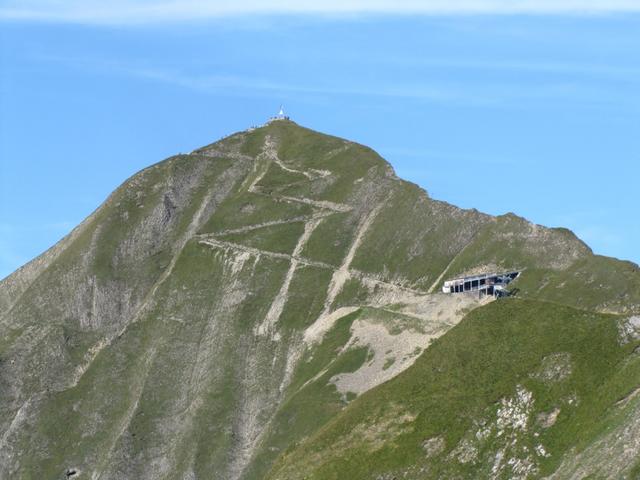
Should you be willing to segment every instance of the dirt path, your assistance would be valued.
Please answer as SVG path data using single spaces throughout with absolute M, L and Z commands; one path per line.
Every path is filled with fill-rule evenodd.
M 281 314 L 288 299 L 289 288 L 294 274 L 300 262 L 299 258 L 303 249 L 314 230 L 325 216 L 319 216 L 305 223 L 305 228 L 297 243 L 290 260 L 290 265 L 280 290 L 273 301 L 265 318 L 255 331 L 259 335 L 275 335 L 274 328 Z
M 223 236 L 235 234 L 243 233 L 273 226 L 286 224 L 303 222 L 312 218 L 308 216 L 299 216 L 281 220 L 277 220 L 271 221 L 255 224 L 245 226 L 234 229 L 230 229 L 221 231 L 215 233 L 215 236 Z M 208 234 L 200 234 L 195 237 L 205 237 L 210 235 Z
M 269 251 L 247 246 L 233 242 L 229 242 L 212 238 L 204 238 L 197 243 L 215 248 L 230 249 L 247 252 L 255 256 L 263 256 L 269 258 L 280 259 L 298 263 L 304 265 L 333 270 L 335 267 L 326 263 L 315 261 L 299 256 L 276 252 Z
M 358 227 L 355 237 L 346 256 L 338 270 L 334 271 L 328 290 L 321 317 L 327 315 L 335 299 L 342 289 L 344 285 L 351 275 L 349 270 L 355 254 L 363 239 L 367 231 L 384 204 L 379 204 L 363 219 Z

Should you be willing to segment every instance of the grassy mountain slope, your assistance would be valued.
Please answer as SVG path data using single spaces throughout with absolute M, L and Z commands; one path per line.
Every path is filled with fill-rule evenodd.
M 0 478 L 64 478 L 72 470 L 80 478 L 228 478 L 301 477 L 300 465 L 319 478 L 350 472 L 364 475 L 412 468 L 419 464 L 415 439 L 433 433 L 436 445 L 446 422 L 453 421 L 443 447 L 448 453 L 470 427 L 462 412 L 490 414 L 492 404 L 526 389 L 541 409 L 561 400 L 570 384 L 582 402 L 575 408 L 615 416 L 607 396 L 587 393 L 598 382 L 622 396 L 631 383 L 618 375 L 634 343 L 616 346 L 613 325 L 640 309 L 640 274 L 636 265 L 596 256 L 569 231 L 536 226 L 512 215 L 497 218 L 430 199 L 423 190 L 396 177 L 388 163 L 367 147 L 305 129 L 289 121 L 276 121 L 149 167 L 125 182 L 96 211 L 56 246 L 0 283 Z M 443 280 L 466 271 L 527 268 L 517 283 L 522 300 L 488 304 L 473 297 L 437 294 Z M 569 427 L 543 443 L 553 455 L 537 461 L 533 474 L 552 472 L 564 451 L 578 454 L 607 432 L 585 413 L 575 413 L 588 424 L 579 440 L 571 437 L 581 423 L 565 423 L 563 406 L 557 424 Z M 577 374 L 547 390 L 522 376 L 555 350 L 568 353 Z M 353 441 L 354 451 L 328 452 L 331 462 L 320 461 L 313 455 L 326 441 L 346 441 L 340 425 L 355 425 L 369 439 L 368 427 L 391 436 L 374 437 L 375 449 Z M 500 442 L 483 445 L 474 464 L 461 467 L 436 455 L 428 462 L 429 471 L 465 475 L 481 473 Z M 502 348 L 496 338 L 518 339 L 500 362 L 481 355 L 482 372 L 455 356 L 446 370 L 429 366 L 467 344 L 478 348 L 454 354 L 466 359 Z M 495 388 L 472 385 L 473 396 L 458 392 L 454 379 L 498 381 Z M 450 389 L 454 401 L 445 409 L 433 410 Z M 576 344 L 577 338 L 593 348 L 593 359 Z M 380 461 L 367 461 L 369 470 L 357 465 L 374 454 Z M 439 419 L 434 425 L 420 422 L 430 414 Z M 393 444 L 406 436 L 405 448 L 394 450 Z M 467 321 L 452 329 L 470 311 Z M 568 456 L 564 469 L 574 468 Z M 490 338 L 481 332 L 490 325 Z
M 433 343 L 414 365 L 387 383 L 366 393 L 308 439 L 287 451 L 275 466 L 269 478 L 279 479 L 296 478 L 528 478 L 548 475 L 557 468 L 564 455 L 572 449 L 582 450 L 596 438 L 624 421 L 625 413 L 639 410 L 638 398 L 624 399 L 640 388 L 640 342 L 636 339 L 621 342 L 618 317 L 582 311 L 545 302 L 510 299 L 476 309 L 444 336 Z M 620 478 L 635 466 L 629 462 L 599 473 L 611 478 Z

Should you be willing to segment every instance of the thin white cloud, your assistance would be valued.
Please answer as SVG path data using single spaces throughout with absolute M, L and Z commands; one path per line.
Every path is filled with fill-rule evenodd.
M 0 2 L 0 19 L 9 20 L 61 22 L 101 24 L 115 24 L 189 21 L 240 15 L 291 14 L 324 14 L 328 15 L 363 14 L 411 14 L 434 15 L 503 14 L 594 14 L 624 12 L 640 12 L 640 1 L 636 0 L 321 0 L 199 0 L 112 0 L 107 2 L 95 0 L 5 0 Z
M 625 92 L 617 92 L 595 86 L 571 82 L 551 82 L 526 85 L 493 83 L 470 86 L 462 84 L 435 82 L 424 82 L 409 84 L 393 84 L 383 83 L 367 86 L 343 84 L 337 85 L 298 84 L 256 77 L 246 77 L 234 75 L 197 75 L 151 68 L 121 67 L 120 74 L 170 84 L 206 93 L 227 92 L 242 95 L 291 95 L 300 94 L 334 96 L 342 95 L 385 98 L 436 103 L 456 104 L 479 107 L 517 107 L 525 103 L 538 103 L 546 101 L 561 102 L 594 107 L 608 107 L 613 103 L 618 104 L 622 103 L 635 108 L 637 102 L 628 99 Z
M 516 71 L 554 74 L 598 76 L 602 77 L 627 79 L 640 76 L 640 68 L 635 66 L 598 64 L 582 64 L 566 62 L 512 61 L 486 61 L 471 59 L 463 59 L 459 60 L 436 58 L 412 57 L 390 57 L 377 59 L 378 62 L 384 62 L 391 65 L 420 65 L 425 67 L 470 70 Z
M 365 86 L 347 81 L 332 84 L 320 83 L 298 83 L 285 79 L 240 75 L 228 72 L 206 73 L 196 73 L 183 70 L 175 70 L 149 65 L 132 64 L 118 60 L 95 59 L 49 55 L 40 55 L 37 60 L 61 63 L 74 68 L 172 85 L 206 94 L 223 94 L 245 97 L 271 97 L 286 98 L 300 95 L 326 97 L 346 96 L 372 97 L 401 100 L 485 108 L 519 108 L 524 105 L 535 106 L 549 102 L 570 104 L 574 107 L 601 108 L 609 109 L 613 105 L 622 105 L 635 110 L 639 102 L 629 98 L 626 90 L 619 91 L 597 85 L 567 80 L 530 83 L 526 84 L 490 82 L 475 84 L 423 80 L 416 83 L 380 82 Z
M 340 95 L 381 97 L 449 103 L 458 102 L 465 105 L 493 105 L 498 99 L 487 96 L 479 96 L 465 90 L 466 88 L 425 83 L 412 85 L 374 85 L 369 87 L 342 85 L 299 84 L 273 79 L 224 73 L 210 74 L 197 74 L 154 67 L 133 65 L 118 61 L 100 60 L 49 55 L 37 57 L 42 61 L 56 62 L 89 71 L 95 71 L 173 85 L 200 92 L 213 94 L 221 92 L 243 96 L 279 95 L 284 96 L 300 94 L 333 96 Z

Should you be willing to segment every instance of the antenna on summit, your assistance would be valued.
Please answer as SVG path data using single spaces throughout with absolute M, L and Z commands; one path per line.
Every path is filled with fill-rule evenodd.
M 280 105 L 280 108 L 278 114 L 278 118 L 283 119 L 287 118 L 285 116 L 283 105 Z

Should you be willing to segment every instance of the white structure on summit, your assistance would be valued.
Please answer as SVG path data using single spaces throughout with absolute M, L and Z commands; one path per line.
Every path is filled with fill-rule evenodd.
M 268 122 L 266 123 L 269 123 L 273 121 L 282 120 L 289 120 L 289 116 L 285 114 L 283 106 L 281 104 L 278 114 L 270 118 Z

